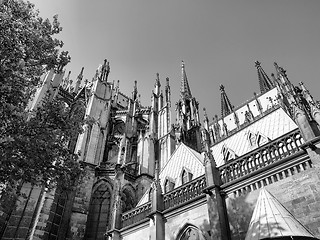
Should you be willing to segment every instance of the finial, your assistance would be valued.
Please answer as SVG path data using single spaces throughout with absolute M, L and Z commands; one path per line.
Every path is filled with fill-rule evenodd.
M 132 95 L 132 99 L 135 100 L 137 99 L 137 92 L 138 94 L 137 86 L 137 82 L 135 79 L 134 84 Z
M 255 61 L 255 67 L 257 68 L 261 67 L 261 63 L 259 61 Z
M 166 86 L 169 86 L 169 77 L 166 77 Z
M 160 82 L 160 78 L 159 73 L 156 73 L 155 88 L 156 86 L 160 87 L 161 86 Z
M 207 118 L 207 114 L 205 106 L 203 109 L 205 118 Z

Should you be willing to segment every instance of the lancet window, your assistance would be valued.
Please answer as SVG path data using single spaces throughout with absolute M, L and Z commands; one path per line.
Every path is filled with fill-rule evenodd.
M 104 240 L 104 234 L 106 233 L 109 223 L 110 209 L 111 195 L 110 190 L 107 183 L 103 182 L 97 187 L 93 193 L 90 204 L 88 217 L 86 229 L 85 239 L 90 240 Z
M 173 180 L 167 178 L 165 181 L 164 187 L 165 193 L 166 193 L 174 189 L 175 184 Z
M 248 138 L 247 138 L 251 147 L 257 147 L 262 145 L 268 142 L 270 140 L 267 137 L 258 132 L 259 133 L 254 133 L 249 131 L 248 136 Z
M 189 226 L 184 227 L 178 235 L 177 238 L 177 240 L 203 240 L 205 239 L 203 235 L 199 229 L 193 226 L 189 225 Z
M 184 184 L 192 180 L 193 176 L 193 174 L 189 171 L 187 169 L 183 169 L 181 175 L 181 183 Z
M 229 148 L 225 145 L 223 145 L 221 152 L 223 155 L 223 159 L 224 157 L 225 162 L 227 162 L 236 158 L 237 156 L 234 151 Z

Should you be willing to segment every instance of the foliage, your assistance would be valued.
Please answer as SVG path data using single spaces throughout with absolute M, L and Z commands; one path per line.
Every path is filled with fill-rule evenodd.
M 52 24 L 48 19 L 44 20 L 39 16 L 39 12 L 34 9 L 34 4 L 17 0 L 4 0 L 0 6 L 0 111 L 0 184 L 4 184 L 20 182 L 29 182 L 37 184 L 43 184 L 49 187 L 57 183 L 61 183 L 65 186 L 71 183 L 81 171 L 76 155 L 69 151 L 68 144 L 70 137 L 80 133 L 82 126 L 78 115 L 70 114 L 72 110 L 59 100 L 48 101 L 48 98 L 43 102 L 42 106 L 38 107 L 31 117 L 26 108 L 37 86 L 41 86 L 40 77 L 47 69 L 53 69 L 57 72 L 61 72 L 63 67 L 71 60 L 67 52 L 60 51 L 64 43 L 54 37 L 62 30 L 56 16 L 54 16 Z

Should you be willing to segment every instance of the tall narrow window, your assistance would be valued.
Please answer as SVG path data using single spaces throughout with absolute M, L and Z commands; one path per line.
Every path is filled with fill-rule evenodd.
M 223 155 L 223 159 L 224 157 L 225 162 L 227 162 L 236 158 L 237 157 L 238 157 L 235 153 L 234 151 L 233 151 L 224 144 L 222 148 L 221 152 Z
M 187 183 L 189 179 L 188 178 L 188 172 L 185 170 L 183 170 L 181 178 L 182 180 L 182 184 L 183 184 Z
M 174 189 L 174 184 L 175 186 L 174 182 L 168 179 L 165 180 L 164 190 L 165 188 L 165 193 L 166 193 Z
M 55 199 L 56 203 L 54 211 L 55 212 L 51 211 L 51 214 L 53 214 L 53 216 L 48 236 L 49 239 L 53 239 L 57 238 L 61 224 L 67 201 L 68 197 L 67 193 L 65 192 L 61 192 L 57 190 L 57 192 L 55 195 Z
M 106 183 L 102 183 L 94 192 L 92 196 L 91 202 L 90 204 L 86 230 L 85 239 L 90 240 L 104 240 L 104 234 L 106 233 L 109 222 L 110 210 L 110 201 L 111 195 L 108 187 Z

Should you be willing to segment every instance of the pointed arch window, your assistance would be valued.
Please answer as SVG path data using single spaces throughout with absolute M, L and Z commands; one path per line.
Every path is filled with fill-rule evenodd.
M 258 132 L 256 133 L 252 133 L 254 132 L 249 131 L 248 136 L 247 138 L 251 147 L 257 147 L 261 146 L 269 141 L 271 140 L 262 134 Z
M 177 240 L 203 240 L 205 239 L 204 236 L 200 230 L 194 226 L 188 224 L 188 225 L 183 228 L 180 232 L 177 237 Z
M 225 162 L 227 162 L 236 158 L 237 157 L 238 157 L 235 153 L 234 151 L 229 148 L 224 144 L 222 148 L 221 152 L 223 155 L 223 159 L 224 157 Z
M 270 141 L 270 139 L 262 134 L 258 132 L 257 135 L 257 145 L 260 146 L 261 146 Z
M 165 179 L 164 188 L 164 192 L 166 193 L 174 189 L 175 184 L 173 180 L 169 178 L 167 178 Z
M 248 135 L 248 140 L 251 147 L 255 147 L 256 145 L 257 135 L 255 133 L 249 132 Z
M 110 207 L 111 198 L 111 194 L 107 183 L 103 182 L 96 188 L 92 195 L 90 204 L 89 208 L 89 212 L 87 220 L 87 224 L 86 228 L 85 239 L 90 240 L 100 240 L 104 239 L 104 235 L 106 232 L 109 225 Z
M 188 169 L 184 168 L 183 169 L 181 173 L 181 181 L 182 185 L 192 180 L 193 176 L 193 175 Z
M 52 209 L 51 214 L 53 215 L 51 225 L 49 225 L 49 230 L 48 237 L 50 240 L 50 238 L 54 239 L 54 238 L 58 237 L 59 231 L 60 230 L 63 217 L 66 207 L 68 199 L 68 195 L 67 192 L 59 190 L 56 191 L 55 198 L 56 204 L 53 206 L 56 207 Z
M 124 189 L 122 192 L 121 196 L 122 204 L 122 212 L 125 212 L 131 210 L 133 207 L 134 209 L 135 204 L 134 197 L 132 193 L 128 189 Z

